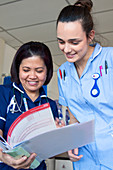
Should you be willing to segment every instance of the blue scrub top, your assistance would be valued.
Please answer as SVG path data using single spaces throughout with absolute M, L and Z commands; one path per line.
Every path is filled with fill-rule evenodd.
M 4 138 L 7 139 L 7 134 L 9 129 L 11 125 L 17 117 L 21 115 L 22 113 L 26 111 L 25 106 L 23 101 L 23 97 L 25 97 L 27 101 L 28 109 L 30 109 L 34 107 L 38 106 L 41 104 L 43 104 L 49 102 L 54 118 L 57 117 L 58 117 L 58 111 L 57 107 L 56 102 L 47 97 L 43 88 L 44 87 L 40 88 L 40 96 L 33 102 L 26 93 L 21 84 L 17 85 L 16 83 L 12 83 L 8 85 L 0 85 L 0 128 L 3 132 Z M 17 111 L 13 113 L 12 114 L 11 110 L 13 107 L 12 102 L 13 104 L 13 100 L 15 94 L 16 98 L 19 108 L 20 106 L 20 111 Z M 0 163 L 0 169 L 5 170 L 12 170 L 14 169 L 8 166 L 3 163 Z M 37 169 L 36 167 L 36 170 L 46 170 L 46 166 L 44 162 L 44 160 Z M 17 104 L 15 107 L 15 110 L 18 110 Z M 45 140 L 44 142 L 46 142 Z
M 79 79 L 74 63 L 69 63 L 68 61 L 61 65 L 57 72 L 58 76 L 59 99 L 60 104 L 68 107 L 71 112 L 79 122 L 84 122 L 95 118 L 95 142 L 85 146 L 86 150 L 90 153 L 91 157 L 95 162 L 97 164 L 101 164 L 108 168 L 113 169 L 113 157 L 112 159 L 113 151 L 113 47 L 102 47 L 97 43 L 93 52 L 89 59 L 83 72 Z M 77 164 L 82 164 L 82 160 L 85 159 L 85 149 L 83 152 L 84 158 L 77 162 Z M 87 163 L 85 163 L 87 168 Z

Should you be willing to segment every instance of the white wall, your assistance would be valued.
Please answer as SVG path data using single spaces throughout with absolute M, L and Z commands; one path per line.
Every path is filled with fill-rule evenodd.
M 6 44 L 4 40 L 0 38 L 0 85 L 3 81 L 4 75 L 6 75 L 6 76 L 10 74 L 10 68 L 13 57 L 16 51 L 16 50 L 11 47 L 10 46 Z
M 1 39 L 0 40 L 0 80 L 1 82 L 1 77 L 3 69 L 3 63 L 4 57 L 5 45 L 5 41 Z
M 1 71 L 7 75 L 11 74 L 10 73 L 10 69 L 13 58 L 16 52 L 16 50 L 8 45 L 6 43 L 5 46 L 4 51 L 5 49 L 4 54 L 3 67 L 3 71 Z
M 58 66 L 54 64 L 53 65 L 54 70 L 52 79 L 48 85 L 47 87 L 47 91 L 48 97 L 52 98 L 54 100 L 58 99 L 59 93 L 58 94 L 57 80 L 57 72 Z

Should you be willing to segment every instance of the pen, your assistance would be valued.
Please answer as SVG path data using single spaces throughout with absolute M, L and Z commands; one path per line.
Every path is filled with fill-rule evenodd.
M 65 80 L 66 75 L 65 70 L 63 70 L 64 80 Z
M 59 114 L 59 125 L 61 125 L 61 121 L 63 118 L 63 116 L 60 110 L 61 109 L 58 110 Z
M 60 68 L 59 71 L 60 77 L 62 80 L 62 73 Z
M 108 65 L 106 59 L 105 62 L 105 74 L 107 74 Z
M 99 66 L 100 74 L 101 77 L 102 75 L 102 69 L 104 68 L 101 66 L 103 65 Z
M 0 146 L 3 150 L 3 151 L 11 149 L 11 147 L 1 135 L 0 136 Z

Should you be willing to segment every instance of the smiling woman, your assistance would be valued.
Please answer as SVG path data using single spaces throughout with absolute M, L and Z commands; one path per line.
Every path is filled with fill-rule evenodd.
M 108 170 L 113 169 L 113 158 L 110 156 L 113 155 L 113 91 L 113 47 L 102 47 L 99 43 L 95 41 L 95 32 L 94 28 L 93 19 L 91 15 L 91 10 L 93 6 L 93 2 L 90 0 L 77 0 L 74 5 L 69 5 L 63 8 L 60 13 L 57 20 L 57 34 L 58 44 L 60 49 L 63 53 L 67 61 L 60 66 L 58 70 L 59 103 L 67 107 L 70 117 L 70 124 L 77 122 L 84 122 L 95 118 L 95 139 L 94 143 L 89 144 L 82 147 L 71 150 L 68 153 L 70 159 L 73 163 L 73 170 Z M 76 141 L 76 134 L 75 139 Z
M 22 61 L 20 65 L 19 72 L 19 78 L 22 85 L 29 97 L 34 101 L 35 101 L 35 100 L 39 95 L 39 90 L 45 82 L 46 81 L 47 69 L 44 62 L 41 58 L 40 56 L 35 56 L 22 60 Z
M 19 48 L 14 57 L 11 68 L 11 77 L 12 83 L 9 85 L 1 85 L 0 88 L 0 133 L 6 140 L 7 138 L 7 133 L 11 125 L 15 120 L 20 115 L 27 110 L 42 104 L 49 102 L 54 118 L 58 117 L 58 110 L 55 101 L 54 101 L 47 97 L 44 90 L 42 86 L 47 85 L 50 81 L 52 77 L 53 73 L 53 68 L 52 57 L 49 49 L 45 44 L 38 42 L 29 42 L 24 44 Z M 2 152 L 1 148 L 0 150 L 0 159 L 3 163 L 0 163 L 0 169 L 5 170 L 24 169 L 28 169 L 35 158 L 37 154 L 33 153 L 32 153 L 28 159 L 25 156 L 17 160 L 16 160 L 12 157 Z M 41 165 L 35 169 L 37 170 L 46 170 L 46 165 L 44 161 L 40 164 Z

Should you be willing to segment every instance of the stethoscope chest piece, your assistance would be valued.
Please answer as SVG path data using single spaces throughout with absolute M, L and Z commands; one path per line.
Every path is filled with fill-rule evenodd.
M 97 84 L 97 80 L 98 80 L 100 76 L 99 73 L 94 73 L 92 76 L 93 80 L 95 81 L 93 86 L 90 92 L 92 97 L 96 97 L 100 94 L 100 90 Z

